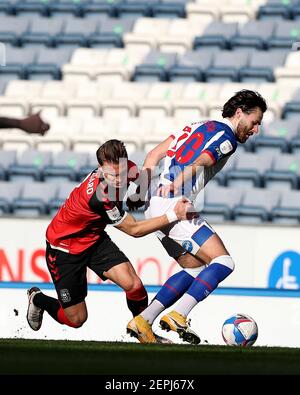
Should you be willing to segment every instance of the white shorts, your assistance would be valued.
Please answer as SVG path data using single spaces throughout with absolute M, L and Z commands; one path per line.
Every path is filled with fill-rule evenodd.
M 195 255 L 208 238 L 212 236 L 215 232 L 207 222 L 203 218 L 199 217 L 192 220 L 187 220 L 175 222 L 167 226 L 163 230 L 155 232 L 155 233 L 166 249 L 170 256 L 175 257 L 181 255 L 185 252 L 188 252 Z M 157 196 L 152 196 L 149 206 L 145 212 L 145 217 L 147 219 L 163 215 L 169 210 L 175 207 L 177 201 L 181 199 L 181 197 L 175 198 L 165 198 Z M 181 248 L 182 254 L 179 253 L 180 250 L 175 248 L 176 246 L 172 240 L 178 243 Z M 166 237 L 171 239 L 169 243 L 165 239 Z M 174 248 L 171 248 L 173 244 Z

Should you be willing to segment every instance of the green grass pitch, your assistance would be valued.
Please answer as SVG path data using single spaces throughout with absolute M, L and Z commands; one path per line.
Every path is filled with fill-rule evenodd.
M 11 339 L 0 339 L 0 374 L 60 374 L 135 375 L 192 375 L 217 374 L 300 374 L 300 349 L 294 348 L 282 348 L 260 347 L 244 348 L 223 346 L 201 345 L 197 346 L 183 345 L 166 345 L 113 342 L 67 341 Z

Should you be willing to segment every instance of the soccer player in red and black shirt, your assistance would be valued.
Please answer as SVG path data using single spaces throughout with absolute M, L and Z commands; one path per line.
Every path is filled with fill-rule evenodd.
M 136 180 L 138 176 L 137 168 L 134 163 L 128 160 L 125 145 L 119 140 L 110 140 L 103 144 L 97 151 L 97 156 L 99 167 L 89 174 L 81 184 L 73 190 L 48 227 L 46 234 L 46 257 L 47 265 L 57 292 L 58 299 L 46 296 L 36 286 L 27 291 L 29 302 L 27 316 L 28 323 L 33 330 L 39 330 L 42 324 L 43 312 L 47 311 L 51 317 L 60 323 L 76 328 L 80 327 L 87 320 L 87 310 L 85 300 L 87 293 L 87 284 L 86 271 L 88 267 L 104 280 L 109 279 L 121 287 L 126 293 L 128 307 L 134 316 L 138 315 L 148 304 L 147 292 L 126 255 L 116 246 L 105 231 L 106 225 L 111 224 L 120 230 L 134 237 L 138 237 L 148 234 L 161 228 L 178 219 L 185 220 L 192 205 L 186 200 L 179 201 L 173 210 L 164 215 L 147 220 L 137 221 L 122 209 L 122 200 L 130 182 Z

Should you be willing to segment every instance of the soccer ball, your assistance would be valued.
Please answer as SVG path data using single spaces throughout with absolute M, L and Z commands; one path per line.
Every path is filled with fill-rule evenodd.
M 248 347 L 252 346 L 255 342 L 258 336 L 258 328 L 256 323 L 254 319 L 249 316 L 245 314 L 236 314 L 226 319 L 222 327 L 222 335 L 224 340 L 227 345 Z

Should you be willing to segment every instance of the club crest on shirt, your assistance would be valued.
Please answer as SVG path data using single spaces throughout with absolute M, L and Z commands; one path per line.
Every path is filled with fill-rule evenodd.
M 224 154 L 226 154 L 230 152 L 231 150 L 232 152 L 233 147 L 230 141 L 228 140 L 226 140 L 220 144 L 220 151 Z

